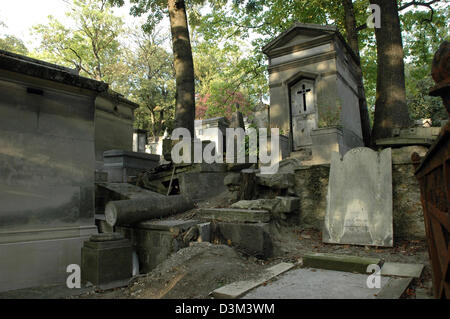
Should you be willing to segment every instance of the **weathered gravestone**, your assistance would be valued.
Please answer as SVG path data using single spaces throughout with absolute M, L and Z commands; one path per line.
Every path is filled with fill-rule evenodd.
M 386 149 L 381 152 L 377 152 L 367 148 L 360 147 L 350 150 L 342 160 L 337 152 L 332 154 L 327 200 L 327 211 L 325 217 L 323 236 L 323 242 L 330 243 L 384 246 L 393 247 L 393 217 L 391 148 Z

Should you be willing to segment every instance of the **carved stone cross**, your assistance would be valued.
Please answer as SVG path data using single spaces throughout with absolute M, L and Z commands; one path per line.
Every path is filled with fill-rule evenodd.
M 297 94 L 302 94 L 303 96 L 303 103 L 304 111 L 306 112 L 307 109 L 306 104 L 306 93 L 312 90 L 310 89 L 306 89 L 305 85 L 303 83 L 302 88 L 302 90 L 298 91 Z

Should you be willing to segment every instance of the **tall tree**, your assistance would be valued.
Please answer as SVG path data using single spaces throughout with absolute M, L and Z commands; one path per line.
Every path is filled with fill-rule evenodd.
M 381 15 L 380 28 L 375 28 L 375 33 L 377 44 L 377 82 L 374 121 L 372 135 L 372 141 L 374 142 L 378 139 L 392 137 L 392 130 L 398 128 L 405 128 L 411 125 L 406 99 L 404 63 L 404 57 L 400 23 L 397 0 L 370 0 L 371 4 L 379 5 Z
M 182 127 L 188 129 L 192 137 L 194 136 L 195 104 L 195 95 L 194 68 L 190 38 L 185 5 L 185 0 L 168 0 L 168 8 L 170 20 L 170 26 L 171 30 L 176 82 L 176 100 L 175 127 Z
M 367 146 L 369 146 L 371 142 L 370 122 L 365 94 L 361 64 L 358 35 L 357 30 L 357 24 L 355 16 L 353 4 L 352 0 L 343 0 L 342 2 L 344 7 L 345 17 L 345 28 L 347 37 L 347 41 L 357 57 L 360 68 L 357 69 L 358 84 L 359 104 L 360 117 L 363 137 L 364 143 Z

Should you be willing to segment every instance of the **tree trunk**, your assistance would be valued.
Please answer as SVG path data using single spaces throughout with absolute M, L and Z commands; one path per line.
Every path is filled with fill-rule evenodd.
M 398 14 L 397 0 L 370 0 L 370 4 L 375 4 L 379 6 L 381 10 L 381 21 L 380 28 L 375 28 L 375 33 L 377 44 L 377 83 L 374 122 L 372 133 L 372 141 L 374 144 L 377 139 L 391 137 L 393 136 L 392 130 L 409 127 L 411 122 L 406 101 L 405 79 L 404 70 L 403 52 L 400 22 Z
M 241 181 L 239 197 L 240 200 L 250 200 L 254 199 L 255 196 L 257 191 L 256 176 L 255 170 L 251 169 L 245 169 L 241 170 Z
M 193 61 L 188 26 L 184 0 L 168 0 L 168 6 L 170 21 L 174 59 L 174 64 L 176 80 L 176 98 L 175 121 L 175 128 L 185 128 L 189 130 L 192 138 L 194 137 L 195 103 L 195 96 L 194 73 Z
M 359 67 L 357 70 L 359 103 L 359 107 L 361 124 L 363 139 L 365 147 L 371 145 L 371 132 L 369 115 L 368 111 L 363 82 L 363 75 L 361 70 L 359 45 L 356 21 L 354 11 L 352 0 L 343 0 L 343 3 L 345 15 L 345 27 L 347 36 L 347 40 L 350 46 L 354 52 L 358 60 Z

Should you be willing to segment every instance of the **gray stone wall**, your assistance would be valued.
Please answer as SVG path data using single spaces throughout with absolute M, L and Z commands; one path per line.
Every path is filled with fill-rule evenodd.
M 94 106 L 95 92 L 40 79 L 28 77 L 0 70 L 0 257 L 0 291 L 23 288 L 47 284 L 64 283 L 67 275 L 66 270 L 67 264 L 80 264 L 80 251 L 83 240 L 96 231 L 94 223 L 94 169 L 95 165 L 94 144 Z
M 133 109 L 128 105 L 121 103 L 114 103 L 109 99 L 103 96 L 99 96 L 96 100 L 95 125 L 95 156 L 97 164 L 97 168 L 101 168 L 103 160 L 103 153 L 108 150 L 118 149 L 119 150 L 132 151 L 133 143 Z
M 300 224 L 307 227 L 312 227 L 321 230 L 323 225 L 326 210 L 327 200 L 326 201 L 330 165 L 316 165 L 313 166 L 302 168 L 295 171 L 295 193 L 300 199 Z
M 22 230 L 70 226 L 93 225 L 94 201 L 94 97 L 87 94 L 63 91 L 53 87 L 31 82 L 12 82 L 2 79 L 0 74 L 0 149 L 0 230 Z M 43 95 L 27 93 L 27 86 L 41 89 Z
M 393 191 L 393 212 L 394 244 L 396 239 L 419 240 L 425 239 L 425 231 L 423 219 L 423 212 L 420 200 L 420 192 L 419 185 L 414 175 L 414 168 L 411 162 L 401 161 L 393 149 L 393 165 L 392 169 Z M 330 165 L 316 165 L 305 168 L 299 169 L 295 171 L 295 179 L 296 183 L 295 190 L 296 194 L 301 200 L 301 207 L 299 219 L 302 226 L 311 227 L 322 230 L 326 209 L 327 199 L 326 200 Z

